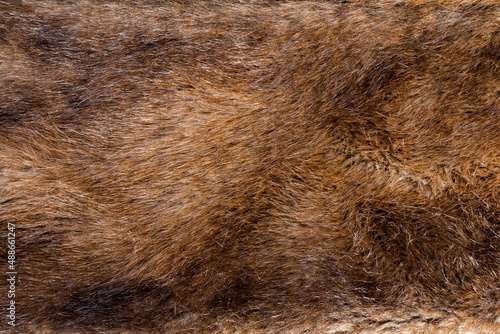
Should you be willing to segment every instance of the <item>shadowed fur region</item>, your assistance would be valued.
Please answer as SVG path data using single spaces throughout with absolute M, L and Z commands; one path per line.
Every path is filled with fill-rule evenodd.
M 15 327 L 8 323 L 9 281 L 0 284 L 1 333 L 332 333 L 500 333 L 500 3 L 487 0 L 244 1 L 104 0 L 0 0 L 0 268 L 9 273 L 9 227 L 15 226 Z

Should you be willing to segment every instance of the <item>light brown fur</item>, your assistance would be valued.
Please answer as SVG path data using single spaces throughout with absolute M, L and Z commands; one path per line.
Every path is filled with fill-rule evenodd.
M 0 218 L 1 224 L 0 263 L 7 268 L 6 223 L 16 224 L 18 331 L 25 333 L 327 333 L 498 333 L 500 314 L 500 5 L 490 1 L 252 1 L 20 1 L 0 1 Z M 8 302 L 6 290 L 0 290 L 2 310 Z M 9 332 L 13 329 L 3 320 L 0 329 Z

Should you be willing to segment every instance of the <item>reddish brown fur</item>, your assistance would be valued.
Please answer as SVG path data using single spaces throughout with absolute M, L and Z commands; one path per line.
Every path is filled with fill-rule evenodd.
M 7 272 L 7 222 L 16 223 L 18 330 L 23 333 L 182 333 L 239 332 L 286 333 L 447 332 L 500 333 L 500 6 L 493 1 L 254 1 L 243 3 L 228 1 L 126 1 L 0 0 L 0 216 L 1 226 L 0 253 L 1 269 Z M 3 283 L 0 298 L 3 311 L 9 301 Z M 0 329 L 11 332 L 3 314 Z

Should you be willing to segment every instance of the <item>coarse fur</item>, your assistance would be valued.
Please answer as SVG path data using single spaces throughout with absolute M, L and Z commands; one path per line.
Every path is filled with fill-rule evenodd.
M 6 323 L 9 284 L 1 283 L 2 333 L 368 333 L 500 333 L 500 5 L 494 1 L 387 0 L 359 1 L 311 1 L 0 0 L 0 261 L 2 272 L 8 272 L 8 223 L 15 225 L 16 265 L 16 328 Z

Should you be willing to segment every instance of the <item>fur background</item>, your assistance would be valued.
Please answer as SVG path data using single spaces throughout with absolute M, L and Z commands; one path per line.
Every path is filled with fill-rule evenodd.
M 495 1 L 386 0 L 360 1 L 180 1 L 0 0 L 0 265 L 7 272 L 7 223 L 15 223 L 18 279 L 16 290 L 17 332 L 26 333 L 500 333 L 500 5 Z M 16 332 L 5 321 L 8 284 L 3 281 L 0 292 L 2 334 Z

